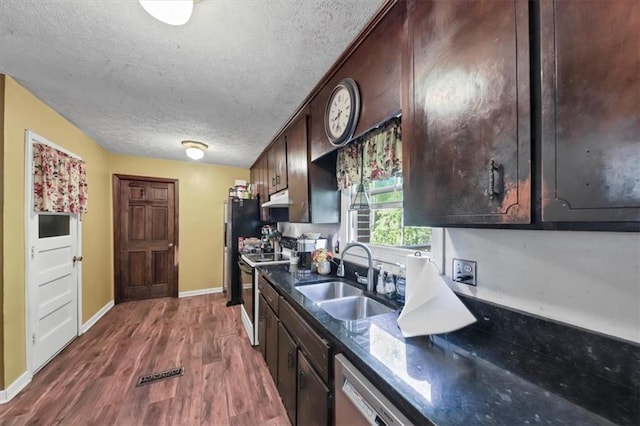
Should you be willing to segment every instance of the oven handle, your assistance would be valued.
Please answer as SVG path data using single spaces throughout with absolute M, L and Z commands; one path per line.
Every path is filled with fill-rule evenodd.
M 254 269 L 242 260 L 238 260 L 238 262 L 237 262 L 240 269 L 244 272 L 248 274 L 252 274 Z

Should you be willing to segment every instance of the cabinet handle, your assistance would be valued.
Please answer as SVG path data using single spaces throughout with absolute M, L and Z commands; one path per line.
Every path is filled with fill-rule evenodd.
M 303 383 L 304 374 L 302 370 L 298 370 L 298 389 L 299 391 L 302 390 L 304 386 Z
M 276 184 L 280 184 L 280 177 L 278 174 L 276 177 Z
M 502 165 L 497 165 L 494 159 L 491 159 L 489 167 L 489 184 L 488 193 L 490 200 L 494 200 L 498 196 L 502 195 L 502 181 L 503 169 Z
M 287 355 L 287 367 L 290 368 L 294 367 L 294 351 L 289 351 Z

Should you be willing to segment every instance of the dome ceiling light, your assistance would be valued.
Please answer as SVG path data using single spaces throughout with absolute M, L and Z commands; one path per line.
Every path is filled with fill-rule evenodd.
M 204 143 L 196 141 L 186 140 L 182 141 L 182 145 L 186 148 L 186 155 L 190 158 L 194 160 L 201 160 L 204 156 L 204 151 L 208 149 L 208 145 Z
M 186 24 L 189 20 L 192 14 L 193 8 L 195 1 L 193 0 L 139 0 L 139 2 L 146 11 L 153 17 L 167 24 L 177 26 Z

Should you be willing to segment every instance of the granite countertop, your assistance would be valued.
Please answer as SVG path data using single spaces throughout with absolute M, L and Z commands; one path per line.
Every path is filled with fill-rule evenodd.
M 301 275 L 289 271 L 289 265 L 260 266 L 261 272 L 288 301 L 325 333 L 338 352 L 342 352 L 415 423 L 425 423 L 425 419 L 437 425 L 465 424 L 567 424 L 576 425 L 634 423 L 638 419 L 619 414 L 613 399 L 627 389 L 613 387 L 609 393 L 602 392 L 603 380 L 568 371 L 566 365 L 559 365 L 548 357 L 542 357 L 506 343 L 496 346 L 495 341 L 491 342 L 464 329 L 460 332 L 426 337 L 404 338 L 397 325 L 398 311 L 348 323 L 335 319 L 298 291 L 294 286 L 310 282 L 337 278 L 314 275 Z M 569 387 L 575 398 L 565 398 L 564 387 Z M 606 409 L 597 409 L 599 404 L 614 404 Z M 581 400 L 582 390 L 590 396 Z M 517 364 L 511 369 L 509 363 Z M 596 396 L 593 389 L 598 389 Z

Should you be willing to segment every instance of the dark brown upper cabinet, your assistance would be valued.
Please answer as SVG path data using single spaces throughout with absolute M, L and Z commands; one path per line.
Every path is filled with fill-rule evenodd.
M 543 0 L 540 4 L 540 27 L 542 94 L 542 221 L 547 222 L 595 222 L 640 221 L 640 0 L 584 1 L 557 1 Z
M 404 211 L 406 225 L 528 224 L 531 220 L 531 145 L 529 17 L 528 2 L 495 0 L 441 0 L 433 1 L 413 0 L 408 2 L 408 49 L 402 63 L 406 72 L 403 91 Z
M 250 169 L 251 177 L 251 182 L 253 186 L 252 190 L 253 196 L 258 198 L 261 204 L 269 201 L 268 174 L 268 153 L 263 153 Z M 270 210 L 264 207 L 261 211 L 261 220 L 266 221 L 270 221 Z
M 289 221 L 303 223 L 310 222 L 309 196 L 308 154 L 307 131 L 307 116 L 303 115 L 298 121 L 294 122 L 286 133 L 288 164 L 288 176 L 289 196 L 291 203 L 289 210 Z
M 275 141 L 268 151 L 268 176 L 269 194 L 272 194 L 286 188 L 288 183 L 287 170 L 287 147 L 285 135 L 283 135 Z
M 324 128 L 324 114 L 327 101 L 333 89 L 343 78 L 353 78 L 359 86 L 361 101 L 360 117 L 354 135 L 356 137 L 401 111 L 401 47 L 404 42 L 405 33 L 404 28 L 406 3 L 402 1 L 393 5 L 384 16 L 379 17 L 379 21 L 371 22 L 369 28 L 364 30 L 362 39 L 358 39 L 352 47 L 352 51 L 347 50 L 343 62 L 318 91 L 310 102 L 311 125 L 310 134 L 310 159 L 313 161 L 337 149 L 329 141 Z
M 296 223 L 338 223 L 340 219 L 340 194 L 337 188 L 337 182 L 335 174 L 336 157 L 335 152 L 313 162 L 309 162 L 308 155 L 308 137 L 310 125 L 309 115 L 304 114 L 285 131 L 287 143 L 289 197 L 291 202 L 289 209 L 289 221 Z

